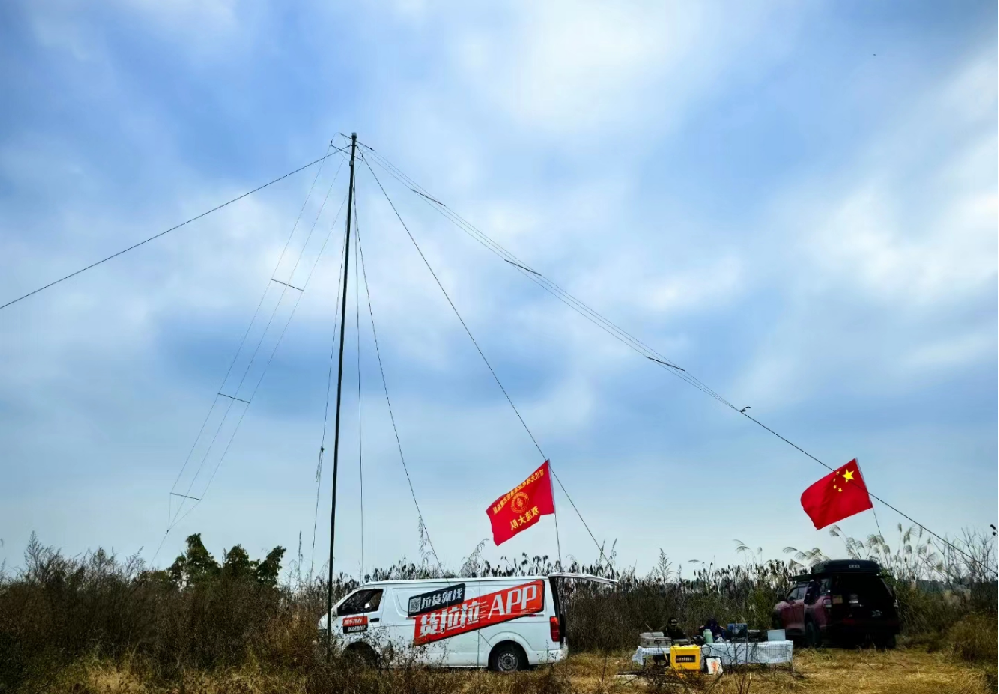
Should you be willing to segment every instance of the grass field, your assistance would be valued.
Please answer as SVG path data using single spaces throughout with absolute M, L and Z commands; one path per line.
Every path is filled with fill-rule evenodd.
M 167 570 L 149 570 L 136 558 L 121 560 L 103 551 L 69 558 L 33 539 L 25 553 L 25 567 L 13 573 L 0 572 L 0 693 L 49 694 L 272 694 L 549 694 L 633 692 L 674 693 L 826 692 L 830 694 L 952 692 L 996 692 L 997 634 L 996 582 L 967 568 L 912 572 L 900 561 L 927 553 L 903 544 L 902 557 L 887 578 L 893 584 L 902 625 L 901 648 L 891 651 L 822 649 L 797 651 L 794 668 L 733 670 L 715 678 L 695 674 L 682 678 L 660 669 L 635 674 L 630 658 L 639 633 L 674 616 L 690 630 L 714 615 L 721 621 L 747 621 L 751 628 L 766 628 L 773 605 L 786 591 L 795 567 L 782 560 L 701 570 L 689 580 L 672 577 L 664 554 L 657 571 L 646 577 L 619 575 L 613 590 L 570 584 L 561 595 L 568 619 L 567 638 L 574 651 L 567 662 L 506 678 L 483 672 L 434 670 L 412 665 L 381 670 L 362 668 L 353 657 L 327 657 L 316 650 L 316 622 L 325 609 L 326 584 L 315 577 L 280 585 L 282 548 L 276 548 L 262 560 L 252 561 L 238 545 L 227 552 L 222 563 L 215 561 L 197 535 L 191 535 L 188 550 Z M 462 575 L 542 575 L 553 570 L 543 557 L 501 567 L 462 565 Z M 385 575 L 425 579 L 426 566 L 398 565 Z M 938 576 L 948 590 L 926 590 L 913 576 Z M 994 539 L 989 535 L 982 545 L 983 567 L 993 563 Z M 334 596 L 346 595 L 357 583 L 335 581 Z
M 563 693 L 624 694 L 628 692 L 716 692 L 720 694 L 789 693 L 812 694 L 923 694 L 996 692 L 996 665 L 987 670 L 967 666 L 945 654 L 903 648 L 892 652 L 829 649 L 797 652 L 793 670 L 783 668 L 730 671 L 717 678 L 694 674 L 684 677 L 635 676 L 629 654 L 623 653 L 604 657 L 594 654 L 575 655 L 556 669 L 546 668 L 507 677 L 485 672 L 433 671 L 387 674 L 370 671 L 357 674 L 356 691 L 409 692 L 425 694 L 440 692 L 467 692 L 471 694 L 530 694 Z M 293 671 L 269 671 L 251 666 L 217 672 L 188 671 L 181 680 L 158 684 L 144 677 L 141 670 L 82 661 L 53 683 L 52 691 L 80 694 L 157 694 L 169 692 L 180 694 L 304 694 L 328 688 Z M 328 690 L 348 693 L 354 688 L 350 680 L 338 682 Z
M 904 649 L 893 651 L 820 649 L 796 652 L 793 670 L 785 667 L 728 672 L 717 678 L 701 675 L 685 689 L 692 691 L 712 691 L 720 694 L 757 692 L 761 693 L 844 694 L 864 693 L 879 694 L 921 694 L 960 692 L 965 693 L 995 691 L 995 665 L 990 675 L 981 669 L 971 668 L 949 655 Z M 602 657 L 587 654 L 574 658 L 571 663 L 572 679 L 581 692 L 641 691 L 656 688 L 640 680 L 616 686 L 607 681 Z M 631 671 L 630 655 L 608 659 L 607 672 Z M 678 683 L 665 691 L 684 691 L 685 687 Z M 666 681 L 667 688 L 674 683 Z

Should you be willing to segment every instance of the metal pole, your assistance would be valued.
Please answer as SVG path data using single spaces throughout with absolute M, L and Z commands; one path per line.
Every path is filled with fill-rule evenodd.
M 331 653 L 332 640 L 333 576 L 333 559 L 337 490 L 338 455 L 339 450 L 341 399 L 342 391 L 345 326 L 345 314 L 346 310 L 350 238 L 355 168 L 356 133 L 351 133 L 350 178 L 347 203 L 347 215 L 344 254 L 344 269 L 340 325 L 338 375 L 336 405 L 332 481 L 332 489 L 329 566 L 327 596 L 327 631 L 326 635 L 327 655 Z

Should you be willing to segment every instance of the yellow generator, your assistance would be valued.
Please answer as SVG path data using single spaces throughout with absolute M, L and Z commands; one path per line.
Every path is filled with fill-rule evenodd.
M 701 667 L 701 650 L 699 646 L 695 645 L 690 645 L 686 646 L 674 646 L 670 647 L 669 660 L 671 668 L 678 670 L 685 670 L 700 671 Z

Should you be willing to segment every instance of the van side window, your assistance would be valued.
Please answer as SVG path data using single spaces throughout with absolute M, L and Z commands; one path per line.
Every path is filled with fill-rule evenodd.
M 337 611 L 337 616 L 344 616 L 374 612 L 378 610 L 383 593 L 382 589 L 368 589 L 357 591 L 346 599 L 339 607 Z

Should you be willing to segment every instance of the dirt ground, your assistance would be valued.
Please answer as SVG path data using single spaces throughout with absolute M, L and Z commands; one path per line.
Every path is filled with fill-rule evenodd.
M 966 665 L 945 654 L 903 649 L 893 651 L 821 649 L 796 651 L 793 668 L 745 669 L 731 670 L 718 677 L 694 675 L 687 684 L 669 679 L 661 682 L 662 691 L 758 694 L 791 692 L 805 694 L 926 694 L 995 692 L 995 664 L 989 672 Z M 571 657 L 569 664 L 571 681 L 581 691 L 604 692 L 655 691 L 657 683 L 655 676 L 634 677 L 610 674 L 636 670 L 628 655 L 606 659 L 588 654 Z
M 892 651 L 823 649 L 797 651 L 793 667 L 729 670 L 719 677 L 690 672 L 684 677 L 648 670 L 638 675 L 628 652 L 604 657 L 594 654 L 574 655 L 553 670 L 545 668 L 508 677 L 480 671 L 425 671 L 422 676 L 398 678 L 372 686 L 370 691 L 459 692 L 471 694 L 617 694 L 653 692 L 676 694 L 766 694 L 770 693 L 823 694 L 931 694 L 996 692 L 996 663 L 984 669 L 963 664 L 947 654 L 908 649 Z M 190 694 L 306 694 L 305 682 L 297 672 L 274 673 L 245 668 L 233 671 L 209 673 L 189 673 L 182 683 L 153 685 L 129 669 L 93 662 L 82 666 L 51 691 L 64 691 L 76 694 L 157 694 L 171 692 Z M 358 687 L 356 691 L 369 691 L 369 687 Z

